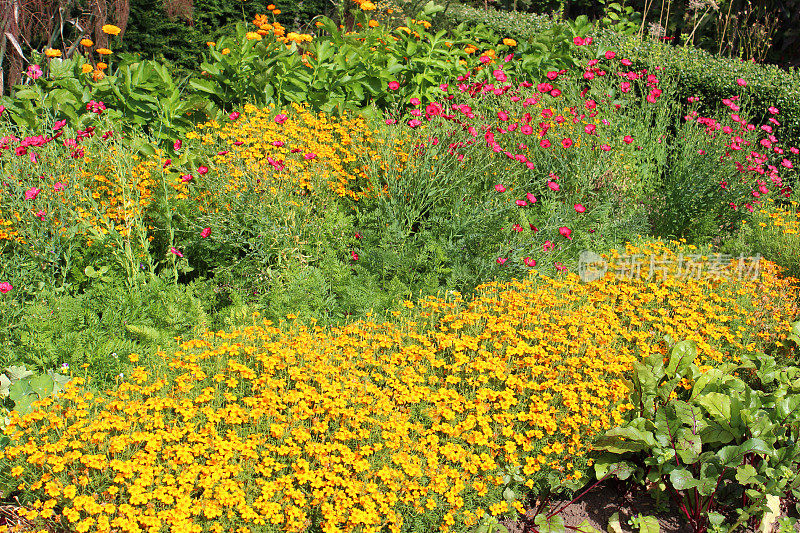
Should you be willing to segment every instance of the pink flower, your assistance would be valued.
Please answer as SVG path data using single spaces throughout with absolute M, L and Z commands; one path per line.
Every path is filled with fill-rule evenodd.
M 559 230 L 559 234 L 566 238 L 571 240 L 571 236 L 572 230 L 566 227 L 560 227 Z
M 483 55 L 479 59 L 482 64 L 487 64 L 491 62 L 492 60 L 489 56 Z
M 553 181 L 549 181 L 548 180 L 547 185 L 551 190 L 556 191 L 556 192 L 560 190 L 560 188 L 559 184 Z
M 564 138 L 561 143 L 564 148 L 566 149 L 570 148 L 573 144 L 573 140 L 570 138 Z
M 536 262 L 535 260 L 530 258 L 531 257 L 525 257 L 523 260 L 524 264 L 529 267 L 534 267 L 536 266 Z
M 183 183 L 187 183 L 191 181 L 193 178 L 193 176 L 189 174 L 186 174 L 181 176 L 181 180 Z
M 240 113 L 238 112 L 233 112 L 229 114 L 229 120 L 233 121 L 237 120 L 240 116 Z
M 576 36 L 573 40 L 574 45 L 578 46 L 582 46 L 585 44 L 586 44 L 583 38 Z
M 40 188 L 31 187 L 31 188 L 26 191 L 25 194 L 25 199 L 28 200 L 33 200 L 37 197 L 41 190 Z
M 624 135 L 623 141 L 627 144 L 631 144 L 633 141 L 634 140 L 632 136 L 628 135 L 626 135 L 625 137 Z
M 172 162 L 171 159 L 166 159 L 163 164 L 163 168 L 165 169 L 169 167 L 170 166 Z
M 556 71 L 549 71 L 546 73 L 546 77 L 551 81 L 555 81 L 558 77 L 560 72 Z
M 0 293 L 4 294 L 12 290 L 13 286 L 8 282 L 3 282 L 1 283 L 0 284 Z
M 313 160 L 315 157 L 316 159 L 316 154 L 312 152 L 310 152 L 303 155 L 306 160 Z
M 543 245 L 543 251 L 546 252 L 553 250 L 555 245 L 550 241 L 548 240 L 547 239 Z
M 599 148 L 603 151 L 608 151 L 612 150 L 612 148 L 611 146 L 606 144 L 602 144 Z
M 786 168 L 788 169 L 792 169 L 793 167 L 793 165 L 791 161 L 787 159 L 784 158 L 781 162 L 781 165 Z
M 396 119 L 391 118 L 387 118 L 385 121 L 386 124 L 389 125 L 395 124 L 397 122 Z
M 498 82 L 504 82 L 508 79 L 506 75 L 502 69 L 497 69 L 493 71 L 493 75 Z
M 566 267 L 560 262 L 555 262 L 554 265 L 557 271 L 562 272 L 562 271 L 566 271 Z
M 586 124 L 584 128 L 585 133 L 589 134 L 590 135 L 594 135 L 596 132 L 596 126 L 593 124 Z
M 32 152 L 29 154 L 29 158 L 31 162 L 31 163 L 36 164 L 38 163 L 38 156 L 36 152 Z
M 46 212 L 42 210 L 40 210 L 34 215 L 42 221 L 44 221 L 46 214 Z
M 508 114 L 501 110 L 497 112 L 498 119 L 502 121 L 507 121 L 509 118 Z
M 499 257 L 496 260 L 497 264 L 503 265 L 507 260 L 507 258 Z
M 518 199 L 518 200 L 515 201 L 516 205 L 520 207 L 527 207 L 527 201 Z
M 607 51 L 606 53 L 605 51 L 605 58 L 609 60 L 614 58 L 616 56 L 615 52 L 611 51 Z
M 628 59 L 622 59 L 621 62 L 624 66 L 631 66 L 632 64 L 632 62 Z
M 774 107 L 775 106 L 770 106 L 768 109 L 769 112 L 774 115 L 778 114 L 779 112 L 778 108 Z
M 445 92 L 448 90 L 449 85 L 447 83 L 443 83 L 439 85 L 440 91 L 441 89 L 444 93 Z
M 548 148 L 551 146 L 551 142 L 547 139 L 543 139 L 539 143 L 542 148 Z
M 420 98 L 413 97 L 408 101 L 413 105 L 420 105 L 421 103 L 422 102 L 418 99 Z
M 627 81 L 623 81 L 621 84 L 621 92 L 626 93 L 630 92 L 631 88 L 631 83 Z
M 415 128 L 422 124 L 422 122 L 418 119 L 413 119 L 409 121 L 408 124 L 411 128 Z
M 206 238 L 210 236 L 211 232 L 212 231 L 210 227 L 206 227 L 201 231 L 200 235 L 202 238 Z
M 388 83 L 388 89 L 393 91 L 398 90 L 400 85 L 399 84 L 397 81 L 392 81 Z
M 35 64 L 28 67 L 26 74 L 31 78 L 35 80 L 39 78 L 44 74 L 40 66 Z
M 526 195 L 527 200 L 532 204 L 536 203 L 537 199 L 533 194 L 529 192 Z
M 353 261 L 357 261 L 359 260 L 359 256 L 355 251 L 351 251 L 350 254 Z
M 176 151 L 180 150 L 182 146 L 182 141 L 180 140 L 176 140 L 173 145 L 173 149 Z
M 516 223 L 515 223 L 512 228 L 513 231 L 518 233 L 523 231 L 523 227 L 520 225 Z
M 200 166 L 197 170 L 198 174 L 201 176 L 206 174 L 209 172 L 209 168 L 205 166 Z
M 170 247 L 169 253 L 170 253 L 178 257 L 182 258 L 184 257 L 182 253 L 177 249 L 173 247 Z
M 65 120 L 60 120 L 55 122 L 53 127 L 53 131 L 58 131 L 63 128 L 67 121 Z
M 59 181 L 60 182 L 56 182 L 53 186 L 54 191 L 63 191 L 65 187 L 65 185 L 64 183 Z
M 552 89 L 549 94 L 553 97 L 556 98 L 560 96 L 561 95 L 561 91 L 558 89 Z
M 530 125 L 526 124 L 520 127 L 520 132 L 525 135 L 530 135 L 533 133 L 533 129 Z
M 278 124 L 282 124 L 288 119 L 288 115 L 286 114 L 279 114 L 275 116 L 274 121 Z
M 496 191 L 501 193 L 506 192 L 506 188 L 501 184 L 496 184 L 494 187 Z
M 574 209 L 575 207 L 576 212 L 581 213 L 585 212 L 586 210 L 586 208 L 581 204 L 575 204 Z
M 736 80 L 736 82 L 738 85 L 743 87 L 747 85 L 747 83 L 744 79 L 740 78 Z

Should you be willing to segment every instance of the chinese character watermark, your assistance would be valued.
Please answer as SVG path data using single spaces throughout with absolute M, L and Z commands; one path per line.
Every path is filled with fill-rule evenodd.
M 604 278 L 609 272 L 618 279 L 651 281 L 659 277 L 663 279 L 667 277 L 694 279 L 709 278 L 721 280 L 737 280 L 741 281 L 754 280 L 759 277 L 761 255 L 747 257 L 742 254 L 738 257 L 728 254 L 714 254 L 707 256 L 696 254 L 659 255 L 655 254 L 621 254 L 611 261 L 592 251 L 582 251 L 579 257 L 578 272 L 581 281 L 589 282 Z

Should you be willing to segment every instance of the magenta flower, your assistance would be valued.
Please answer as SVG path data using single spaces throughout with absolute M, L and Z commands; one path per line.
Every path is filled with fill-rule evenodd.
M 496 191 L 501 193 L 506 192 L 506 188 L 501 184 L 496 184 L 494 187 Z
M 350 253 L 353 261 L 357 261 L 359 260 L 359 256 L 358 255 L 355 251 L 351 251 Z
M 539 144 L 543 148 L 548 148 L 551 146 L 551 142 L 547 139 L 542 139 Z
M 738 85 L 743 87 L 747 85 L 747 81 L 741 78 L 740 78 L 736 80 L 736 82 Z
M 548 181 L 547 184 L 548 187 L 552 190 L 556 192 L 560 191 L 560 187 L 558 183 L 552 181 Z
M 585 212 L 586 210 L 586 209 L 583 205 L 579 203 L 580 204 L 575 204 L 574 209 L 575 207 L 576 212 L 581 213 Z
M 420 120 L 415 118 L 416 119 L 411 119 L 408 123 L 408 124 L 411 128 L 415 128 L 421 125 L 422 123 Z
M 532 204 L 536 203 L 537 199 L 533 194 L 529 192 L 529 193 L 526 194 L 526 197 L 529 203 Z
M 547 239 L 543 245 L 543 251 L 546 252 L 553 250 L 555 245 L 550 241 L 548 240 Z
M 559 230 L 559 234 L 568 239 L 571 240 L 572 238 L 571 236 L 572 230 L 567 227 L 560 227 Z
M 570 148 L 573 144 L 573 140 L 570 138 L 564 138 L 561 143 L 564 148 L 566 149 Z
M 313 160 L 315 157 L 316 159 L 316 154 L 312 152 L 310 152 L 305 154 L 304 155 L 304 159 L 307 160 Z
M 36 64 L 29 66 L 26 73 L 31 78 L 35 80 L 39 78 L 44 74 L 40 66 Z
M 65 183 L 58 181 L 60 182 L 56 182 L 53 186 L 54 191 L 59 192 L 59 191 L 63 191 L 65 187 Z
M 31 188 L 26 191 L 25 194 L 25 199 L 28 200 L 33 200 L 37 197 L 41 190 L 40 188 L 31 187 Z
M 179 140 L 176 140 L 173 145 L 173 149 L 176 151 L 180 150 L 182 146 L 182 142 L 179 138 Z
M 520 207 L 527 207 L 528 203 L 524 200 L 519 200 L 519 199 L 515 201 L 516 205 Z
M 616 56 L 615 52 L 611 51 L 607 51 L 606 53 L 605 51 L 605 58 L 609 60 L 614 58 Z
M 4 294 L 12 290 L 13 286 L 8 282 L 3 282 L 1 283 L 0 284 L 0 293 Z
M 284 114 L 278 114 L 274 119 L 275 123 L 282 124 L 288 119 L 288 115 Z
M 197 170 L 198 174 L 201 176 L 206 174 L 209 172 L 209 168 L 205 166 L 200 166 Z
M 523 227 L 520 225 L 516 223 L 515 223 L 512 228 L 513 231 L 518 233 L 523 231 Z
M 240 113 L 238 112 L 233 112 L 229 114 L 229 120 L 233 121 L 237 120 L 240 116 Z
M 623 141 L 627 144 L 631 144 L 633 141 L 634 140 L 632 136 L 628 135 L 626 135 L 625 137 L 624 135 Z
M 181 176 L 181 180 L 183 183 L 187 183 L 191 181 L 193 178 L 193 176 L 189 174 L 186 174 Z
M 206 238 L 210 236 L 211 232 L 212 231 L 210 227 L 207 227 L 203 229 L 200 234 L 202 238 Z
M 182 258 L 184 257 L 182 253 L 177 249 L 173 247 L 170 247 L 169 253 L 170 253 L 178 257 Z
M 504 265 L 507 260 L 507 258 L 499 257 L 496 260 L 497 264 Z
M 529 257 L 525 257 L 523 260 L 524 264 L 529 267 L 535 267 L 536 265 L 536 260 L 533 259 Z
M 398 90 L 400 85 L 399 84 L 397 81 L 392 81 L 388 83 L 388 89 L 393 91 Z

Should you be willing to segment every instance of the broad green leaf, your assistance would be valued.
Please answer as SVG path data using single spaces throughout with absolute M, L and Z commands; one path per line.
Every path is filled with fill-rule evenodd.
M 737 467 L 735 477 L 738 482 L 743 485 L 746 485 L 756 479 L 757 473 L 756 469 L 750 464 L 747 464 Z
M 41 374 L 30 378 L 30 384 L 31 392 L 35 393 L 41 399 L 48 397 L 52 394 L 54 386 L 54 381 L 49 375 Z
M 639 516 L 639 533 L 660 533 L 660 525 L 657 519 L 653 516 Z
M 558 515 L 553 516 L 548 519 L 545 514 L 541 513 L 536 515 L 534 522 L 539 528 L 540 533 L 564 533 L 566 530 L 564 523 L 564 519 L 562 516 Z
M 692 475 L 687 469 L 674 469 L 670 474 L 670 481 L 673 487 L 677 490 L 684 490 L 697 487 L 699 485 L 699 481 L 695 478 Z
M 699 434 L 694 433 L 690 428 L 683 428 L 676 434 L 675 445 L 675 450 L 683 463 L 688 464 L 694 464 L 699 458 L 702 448 L 702 441 Z
M 732 428 L 728 425 L 724 426 L 712 420 L 705 429 L 701 431 L 701 437 L 704 444 L 726 444 L 736 439 L 737 435 L 733 433 Z
M 587 519 L 580 523 L 577 527 L 577 531 L 584 533 L 601 533 L 601 531 L 591 525 Z
M 666 371 L 669 376 L 673 376 L 677 374 L 683 374 L 695 360 L 697 356 L 697 347 L 694 341 L 683 340 L 677 343 L 672 349 Z
M 19 365 L 21 366 L 10 366 L 6 368 L 5 372 L 9 377 L 13 381 L 17 381 L 33 375 L 34 375 L 34 372 L 26 369 L 25 366 Z
M 607 533 L 623 533 L 623 531 L 620 522 L 619 513 L 615 511 L 611 516 L 607 525 Z
M 731 419 L 731 400 L 729 396 L 716 392 L 709 392 L 697 398 L 697 402 L 701 404 L 716 421 L 724 425 L 730 425 Z

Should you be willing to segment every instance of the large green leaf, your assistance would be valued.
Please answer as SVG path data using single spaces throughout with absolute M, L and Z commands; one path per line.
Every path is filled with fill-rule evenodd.
M 699 485 L 699 481 L 695 478 L 692 475 L 688 470 L 682 468 L 673 470 L 670 474 L 670 481 L 673 487 L 677 490 L 684 490 L 694 488 Z
M 709 414 L 720 424 L 730 426 L 731 418 L 731 401 L 730 397 L 724 394 L 716 392 L 710 392 L 698 397 L 697 402 L 704 407 Z
M 694 341 L 683 340 L 677 343 L 672 349 L 666 371 L 668 375 L 673 376 L 677 374 L 683 374 L 695 360 L 697 356 L 697 347 Z

